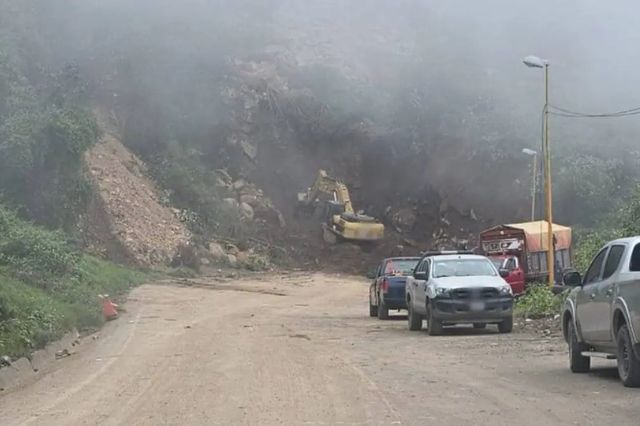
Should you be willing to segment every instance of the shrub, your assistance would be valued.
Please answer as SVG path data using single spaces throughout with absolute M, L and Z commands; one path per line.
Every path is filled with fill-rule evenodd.
M 73 272 L 80 258 L 79 254 L 69 243 L 64 234 L 43 229 L 18 218 L 14 213 L 0 206 L 0 265 L 5 267 L 15 275 L 33 282 L 44 284 L 48 281 Z
M 555 295 L 548 286 L 544 284 L 537 284 L 530 287 L 525 295 L 518 299 L 516 303 L 516 311 L 521 314 L 529 318 L 539 318 L 556 315 L 559 312 L 566 296 L 566 294 Z

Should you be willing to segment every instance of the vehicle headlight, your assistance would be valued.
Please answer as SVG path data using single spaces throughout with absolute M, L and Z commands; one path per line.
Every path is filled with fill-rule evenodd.
M 501 287 L 499 290 L 500 295 L 513 295 L 512 289 L 510 285 L 506 285 L 508 286 Z
M 449 295 L 449 289 L 445 288 L 436 288 L 435 291 L 436 296 L 439 297 L 448 297 Z

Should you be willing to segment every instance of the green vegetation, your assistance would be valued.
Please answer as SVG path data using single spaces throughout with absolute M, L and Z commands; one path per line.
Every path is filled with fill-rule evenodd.
M 98 294 L 117 296 L 148 277 L 145 273 L 130 270 L 96 258 L 84 255 L 77 251 L 61 232 L 48 231 L 22 220 L 12 212 L 0 206 L 0 355 L 20 356 L 40 347 L 74 327 L 81 329 L 99 326 L 102 321 L 101 306 Z
M 627 200 L 622 202 L 622 207 L 616 211 L 611 213 L 609 220 L 596 228 L 589 231 L 576 232 L 574 255 L 574 266 L 579 272 L 584 273 L 587 269 L 591 261 L 600 248 L 609 241 L 614 239 L 636 235 L 640 235 L 640 186 L 639 184 Z
M 623 234 L 628 236 L 633 235 L 640 235 L 640 183 L 636 188 L 630 202 L 622 209 L 622 213 L 621 215 L 623 219 L 621 226 Z
M 99 139 L 100 132 L 94 117 L 84 104 L 83 85 L 76 68 L 67 66 L 59 72 L 42 76 L 45 90 L 36 90 L 18 67 L 0 49 L 0 194 L 7 203 L 20 209 L 22 214 L 50 227 L 71 229 L 82 211 L 90 191 L 82 171 L 82 154 Z
M 541 318 L 558 314 L 566 296 L 565 294 L 555 295 L 548 286 L 544 284 L 536 284 L 527 289 L 527 293 L 516 301 L 516 314 L 524 316 L 528 318 Z

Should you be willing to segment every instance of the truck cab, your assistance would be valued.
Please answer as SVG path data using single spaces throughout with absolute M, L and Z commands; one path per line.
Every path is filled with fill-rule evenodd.
M 518 256 L 512 255 L 495 255 L 489 257 L 489 258 L 497 269 L 502 272 L 503 270 L 504 279 L 512 288 L 513 294 L 517 296 L 525 292 L 525 273 Z

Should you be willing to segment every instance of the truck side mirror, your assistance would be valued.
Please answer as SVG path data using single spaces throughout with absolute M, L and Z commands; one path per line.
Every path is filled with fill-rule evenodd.
M 367 272 L 366 276 L 368 279 L 372 279 L 376 278 L 376 274 L 375 271 L 371 271 Z
M 426 272 L 422 271 L 417 271 L 419 272 L 414 272 L 414 278 L 420 280 L 427 280 L 427 276 Z
M 508 278 L 510 271 L 504 268 L 500 268 L 499 271 L 499 273 L 502 278 Z
M 572 272 L 568 272 L 563 275 L 563 283 L 565 286 L 574 287 L 578 287 L 582 285 L 582 279 L 581 274 L 575 271 L 570 271 Z

